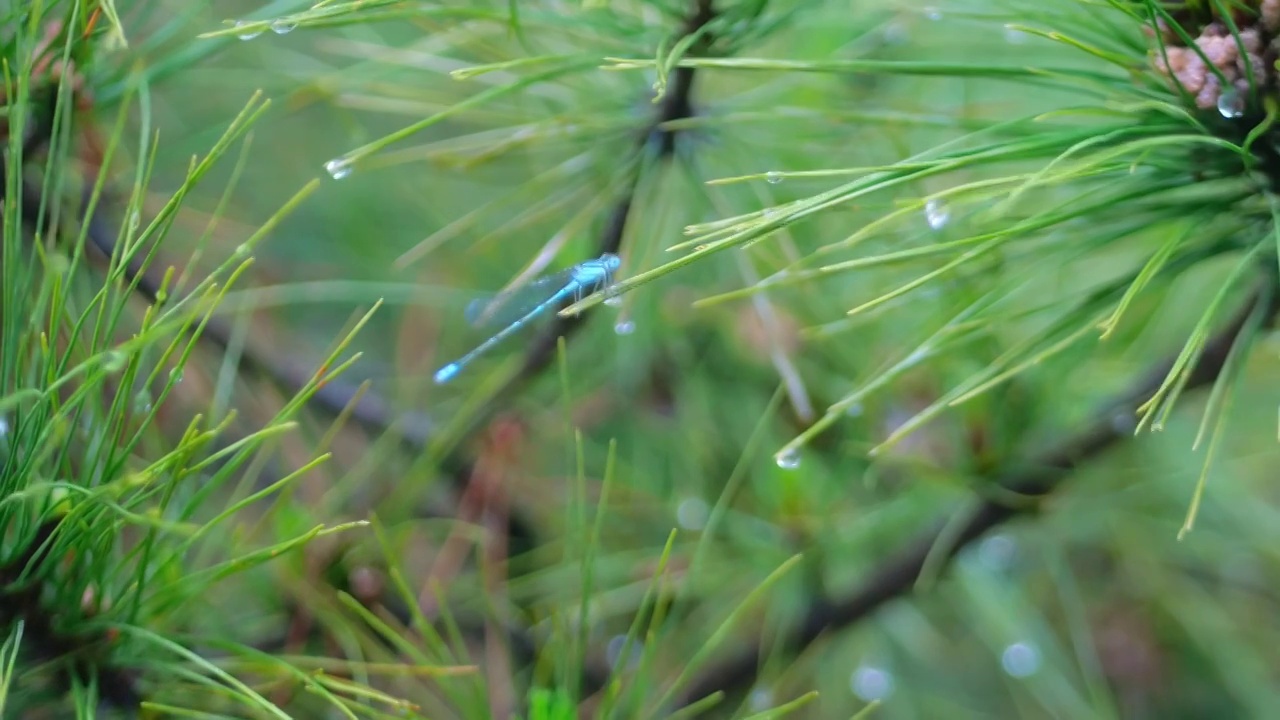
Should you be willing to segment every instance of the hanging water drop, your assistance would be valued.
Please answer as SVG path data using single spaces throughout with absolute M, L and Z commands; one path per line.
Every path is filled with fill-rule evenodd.
M 1005 41 L 1010 44 L 1023 44 L 1027 41 L 1028 37 L 1026 34 L 1017 28 L 1011 25 L 1006 25 L 1004 32 Z
M 748 700 L 748 705 L 751 711 L 756 713 L 760 713 L 765 711 L 772 707 L 774 700 L 773 692 L 766 688 L 756 688 L 750 694 Z
M 902 363 L 902 369 L 913 367 L 929 357 L 930 351 L 924 348 L 916 348 Z
M 941 200 L 935 199 L 929 199 L 925 205 L 925 214 L 927 222 L 931 229 L 935 230 L 939 230 L 947 224 L 950 218 L 950 210 Z
M 771 184 L 778 184 L 782 182 L 784 178 L 782 173 L 778 171 L 769 171 L 765 173 L 765 180 Z
M 276 19 L 270 23 L 270 28 L 272 32 L 278 35 L 283 35 L 288 33 L 297 27 L 297 24 L 288 22 L 282 19 Z
M 0 414 L 0 438 L 2 438 L 9 433 L 9 424 L 6 416 Z
M 635 323 L 630 320 L 623 320 L 615 324 L 615 333 L 623 336 L 632 334 L 635 330 Z
M 608 297 L 603 301 L 605 305 L 612 307 L 618 307 L 622 305 L 622 299 L 620 295 L 613 295 Z
M 147 390 L 143 389 L 136 394 L 133 401 L 134 411 L 139 414 L 145 414 L 150 413 L 153 408 L 152 398 Z
M 55 249 L 46 250 L 46 266 L 51 274 L 58 275 L 64 274 L 70 270 L 70 260 L 65 254 Z
M 140 225 L 141 221 L 140 211 L 134 209 L 129 216 L 129 231 L 136 231 Z
M 626 635 L 616 635 L 610 639 L 606 646 L 606 660 L 610 667 L 617 669 L 621 664 L 627 669 L 633 669 L 638 665 L 643 656 L 643 644 L 639 639 L 633 638 L 628 646 L 628 639 Z M 622 655 L 625 648 L 628 653 L 628 657 L 624 659 Z
M 245 41 L 250 40 L 262 34 L 264 28 L 258 27 L 257 29 L 247 30 L 237 35 L 240 40 Z M 235 21 L 235 28 L 242 28 L 249 24 L 243 21 Z
M 801 460 L 799 450 L 792 448 L 784 451 L 776 455 L 775 459 L 778 467 L 787 470 L 792 470 L 796 469 L 800 466 Z
M 862 700 L 869 702 L 886 699 L 892 692 L 894 685 L 893 675 L 884 669 L 868 665 L 862 665 L 853 672 L 850 678 L 850 687 L 853 693 Z
M 1041 658 L 1038 649 L 1034 644 L 1027 642 L 1017 642 L 1006 647 L 1001 656 L 1001 664 L 1006 673 L 1015 678 L 1024 678 L 1034 674 L 1040 668 Z
M 904 23 L 895 21 L 887 25 L 882 32 L 882 36 L 885 42 L 890 45 L 900 45 L 906 43 L 910 38 L 909 31 Z
M 128 359 L 128 355 L 122 351 L 116 350 L 112 350 L 105 353 L 102 363 L 102 369 L 107 373 L 113 373 L 118 372 L 123 369 Z
M 180 368 L 174 368 L 169 371 L 169 375 L 170 381 L 174 384 L 178 384 L 182 382 L 184 378 L 184 371 Z
M 997 534 L 983 540 L 977 547 L 976 554 L 980 563 L 990 570 L 996 572 L 1005 572 L 1012 566 L 1017 552 L 1016 543 L 1010 538 L 1001 534 Z
M 684 500 L 678 505 L 676 514 L 678 523 L 685 529 L 696 531 L 701 530 L 705 527 L 709 514 L 709 509 L 706 502 L 700 498 L 691 497 Z
M 1124 434 L 1133 433 L 1137 426 L 1137 420 L 1135 416 L 1128 412 L 1121 411 L 1114 414 L 1111 418 L 1110 424 L 1115 432 L 1119 434 Z
M 340 180 L 350 175 L 352 171 L 352 167 L 349 161 L 345 159 L 340 158 L 331 160 L 325 163 L 324 168 L 333 180 Z
M 1239 118 L 1244 114 L 1245 104 L 1245 99 L 1242 93 L 1234 88 L 1229 88 L 1219 96 L 1217 103 L 1217 109 L 1223 117 L 1230 119 Z

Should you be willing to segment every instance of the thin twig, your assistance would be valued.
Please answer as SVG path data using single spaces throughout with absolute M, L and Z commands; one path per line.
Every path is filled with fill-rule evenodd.
M 829 631 L 845 628 L 869 617 L 878 607 L 911 591 L 927 561 L 949 562 L 968 544 L 1002 523 L 1039 505 L 1028 501 L 1050 495 L 1062 485 L 1071 472 L 1120 443 L 1133 438 L 1131 421 L 1140 405 L 1156 391 L 1173 365 L 1172 357 L 1155 365 L 1128 391 L 1111 402 L 1091 422 L 1066 441 L 1050 449 L 1018 469 L 1009 470 L 996 480 L 1007 492 L 1000 497 L 1016 496 L 1023 502 L 1009 503 L 987 498 L 969 510 L 964 520 L 933 528 L 905 544 L 868 575 L 858 590 L 838 601 L 818 600 L 777 646 L 781 652 L 798 653 Z M 1274 271 L 1270 273 L 1228 325 L 1210 339 L 1187 381 L 1187 390 L 1212 385 L 1222 372 L 1230 349 L 1255 312 L 1263 312 L 1264 325 L 1269 325 L 1280 311 L 1280 296 Z M 684 693 L 682 706 L 719 691 L 738 696 L 754 684 L 764 656 L 761 647 L 736 652 L 734 657 L 702 674 Z

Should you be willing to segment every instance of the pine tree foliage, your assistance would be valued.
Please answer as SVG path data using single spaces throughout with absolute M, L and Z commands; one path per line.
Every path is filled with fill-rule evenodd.
M 19 716 L 334 717 L 800 717 L 996 715 L 1165 716 L 1175 709 L 1265 717 L 1272 702 L 1272 504 L 1254 459 L 1275 451 L 1269 356 L 1280 259 L 1277 219 L 1280 4 L 1271 0 L 955 0 L 930 4 L 797 0 L 366 0 L 213 4 L 118 0 L 0 3 L 5 71 L 4 237 L 0 299 L 0 705 Z M 613 284 L 563 304 L 437 386 L 430 374 L 488 337 L 462 320 L 475 291 L 516 292 L 544 275 L 610 253 L 622 258 Z

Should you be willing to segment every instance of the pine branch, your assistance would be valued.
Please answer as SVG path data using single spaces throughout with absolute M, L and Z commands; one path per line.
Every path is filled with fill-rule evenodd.
M 335 416 L 351 406 L 351 420 L 371 434 L 379 435 L 395 430 L 406 452 L 419 454 L 431 440 L 434 425 L 426 413 L 396 411 L 394 405 L 363 384 L 336 379 L 325 384 L 310 399 L 311 408 Z M 696 70 L 680 66 L 672 72 L 671 81 L 650 122 L 638 134 L 633 152 L 638 155 L 652 153 L 662 162 L 674 157 L 680 147 L 680 131 L 668 128 L 667 124 L 695 116 L 692 96 Z M 507 399 L 551 364 L 560 337 L 569 338 L 585 325 L 586 316 L 558 317 L 533 340 L 525 354 L 521 370 L 493 397 Z M 309 381 L 311 372 L 303 361 L 266 355 L 251 345 L 244 347 L 239 360 L 241 369 L 266 377 L 287 392 L 296 392 Z M 595 254 L 617 253 L 621 248 L 642 171 L 637 168 L 609 212 L 607 222 L 598 239 Z M 511 508 L 508 515 L 509 554 L 517 555 L 538 544 L 531 522 Z M 159 284 L 137 257 L 125 268 L 124 277 L 147 302 L 159 303 Z M 700 33 L 716 16 L 712 0 L 695 0 L 692 10 L 677 34 L 677 38 Z M 88 217 L 87 241 L 107 259 L 115 253 L 114 235 L 98 214 Z M 460 495 L 472 474 L 473 462 L 454 453 L 441 460 L 442 469 L 451 477 L 454 491 Z M 200 339 L 225 352 L 232 344 L 232 326 L 221 318 L 210 317 Z M 532 661 L 538 644 L 522 628 L 508 628 L 510 644 L 520 660 Z M 470 433 L 503 408 L 504 400 L 498 400 L 474 414 Z M 608 679 L 606 669 L 587 667 L 585 686 L 598 687 Z M 704 48 L 713 40 L 706 32 L 694 48 Z M 36 199 L 36 194 L 27 193 L 25 197 Z
M 653 119 L 640 135 L 634 152 L 641 155 L 651 148 L 660 160 L 666 161 L 673 157 L 678 149 L 680 132 L 666 128 L 666 124 L 694 117 L 692 98 L 695 73 L 693 68 L 679 67 L 674 70 L 670 87 L 660 103 Z M 535 376 L 551 362 L 559 337 L 568 338 L 584 325 L 585 316 L 561 317 L 557 315 L 555 320 L 534 342 L 526 354 L 521 372 L 495 396 L 502 397 Z M 637 169 L 623 195 L 612 207 L 607 224 L 597 243 L 595 254 L 617 253 L 620 249 L 634 201 L 640 173 Z M 716 16 L 710 0 L 696 0 L 693 10 L 681 29 L 679 37 L 685 37 L 699 33 Z M 697 46 L 703 47 L 712 40 L 708 33 Z
M 337 379 L 326 384 L 311 397 L 312 408 L 335 416 L 352 405 L 351 419 L 371 434 L 379 435 L 395 430 L 408 453 L 420 453 L 430 441 L 434 427 L 430 417 L 424 413 L 395 411 L 394 404 L 363 385 Z M 670 159 L 678 149 L 680 131 L 667 128 L 667 124 L 694 116 L 692 97 L 695 69 L 682 67 L 673 70 L 671 83 L 649 124 L 639 133 L 634 153 L 654 152 L 660 160 Z M 569 338 L 585 323 L 585 316 L 558 317 L 533 341 L 526 353 L 521 371 L 493 397 L 507 398 L 546 367 L 553 358 L 559 337 Z M 239 361 L 244 369 L 264 375 L 287 391 L 296 391 L 311 379 L 305 362 L 274 358 L 246 346 Z M 609 220 L 596 243 L 595 255 L 619 252 L 634 201 L 639 178 L 638 170 L 609 212 Z M 136 258 L 125 271 L 126 282 L 135 282 L 138 293 L 149 302 L 157 303 L 158 283 L 145 272 Z M 679 37 L 695 34 L 716 17 L 711 0 L 695 0 L 693 10 L 680 30 Z M 106 258 L 114 253 L 113 235 L 97 216 L 89 218 L 88 240 Z M 224 351 L 231 345 L 231 326 L 216 316 L 208 321 L 201 338 Z M 471 474 L 471 463 L 455 454 L 442 459 L 442 468 L 452 478 L 455 490 L 461 491 Z M 531 545 L 535 538 L 527 520 L 511 515 L 511 537 L 522 549 Z M 500 400 L 474 414 L 471 432 L 500 410 L 504 403 Z M 704 35 L 697 47 L 708 45 L 713 38 Z
M 947 522 L 925 532 L 903 546 L 868 575 L 858 590 L 835 602 L 820 600 L 811 606 L 789 634 L 778 639 L 779 649 L 798 654 L 826 633 L 849 627 L 867 618 L 881 606 L 910 592 L 927 561 L 951 561 L 964 547 L 998 525 L 1039 507 L 1029 500 L 1049 497 L 1067 482 L 1072 472 L 1134 436 L 1127 424 L 1116 420 L 1134 418 L 1138 407 L 1160 388 L 1175 360 L 1170 357 L 1152 367 L 1131 389 L 1111 402 L 1091 422 L 1061 444 L 1046 451 L 1019 468 L 1006 470 L 995 482 L 1007 492 L 991 493 L 991 497 L 1019 497 L 1015 505 L 988 498 L 970 509 L 962 523 Z M 1230 350 L 1256 313 L 1262 313 L 1264 326 L 1270 325 L 1280 312 L 1280 280 L 1270 268 L 1265 279 L 1228 324 L 1208 341 L 1185 386 L 1188 390 L 1212 385 L 1224 370 Z M 686 692 L 681 703 L 684 707 L 716 692 L 744 694 L 755 683 L 764 655 L 759 646 L 739 652 L 730 660 L 705 672 Z

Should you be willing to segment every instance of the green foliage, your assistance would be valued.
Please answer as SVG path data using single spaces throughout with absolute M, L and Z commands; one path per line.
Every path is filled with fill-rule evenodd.
M 1276 69 L 1213 55 L 1265 28 L 1265 4 L 958 0 L 943 4 L 698 0 L 188 3 L 72 0 L 2 4 L 7 133 L 0 331 L 0 708 L 87 717 L 143 701 L 144 712 L 175 717 L 652 717 L 1165 716 L 1182 706 L 1264 716 L 1277 637 L 1268 622 L 1275 518 L 1257 448 L 1274 441 L 1264 353 L 1276 301 Z M 472 292 L 501 291 L 608 251 L 623 256 L 620 280 L 490 353 L 450 386 L 430 387 L 432 370 L 483 339 L 457 319 Z M 968 511 L 1016 514 L 1051 496 L 1036 521 L 984 537 Z
M 228 440 L 235 414 L 193 414 L 164 442 L 155 437 L 217 304 L 250 264 L 257 244 L 316 187 L 310 183 L 202 277 L 166 271 L 158 285 L 146 276 L 185 199 L 260 117 L 267 104 L 255 95 L 206 153 L 193 159 L 185 176 L 146 224 L 141 221 L 153 160 L 151 126 L 145 118 L 132 145 L 127 140 L 127 111 L 149 106 L 150 90 L 140 78 L 122 98 L 112 132 L 93 175 L 82 175 L 72 149 L 85 121 L 74 109 L 72 63 L 94 63 L 82 46 L 90 33 L 81 16 L 90 7 L 68 4 L 5 10 L 13 34 L 5 39 L 7 132 L 0 361 L 0 511 L 5 532 L 0 550 L 0 613 L 5 629 L 4 713 L 27 718 L 42 712 L 93 718 L 100 700 L 124 706 L 143 697 L 154 704 L 256 709 L 288 718 L 259 692 L 189 647 L 205 641 L 185 634 L 201 616 L 221 610 L 204 602 L 218 582 L 256 572 L 264 563 L 312 540 L 363 524 L 350 521 L 292 533 L 271 508 L 257 518 L 271 529 L 266 538 L 242 536 L 226 522 L 271 498 L 326 459 L 323 455 L 254 492 L 243 492 L 259 473 L 244 473 L 296 428 L 295 414 L 319 388 L 351 363 L 342 357 L 353 330 L 278 414 L 257 429 Z M 122 177 L 121 166 L 134 174 L 118 237 L 101 207 L 108 181 Z M 230 627 L 218 627 L 215 636 L 232 656 L 250 653 Z M 299 681 L 340 707 L 338 693 L 295 671 Z M 289 663 L 273 660 L 258 671 L 270 676 L 288 672 Z M 50 58 L 60 58 L 62 82 L 51 83 Z M 100 8 L 118 36 L 118 20 L 109 4 Z M 121 157 L 130 145 L 141 153 L 128 161 Z M 133 299 L 140 293 L 152 301 L 143 307 Z

